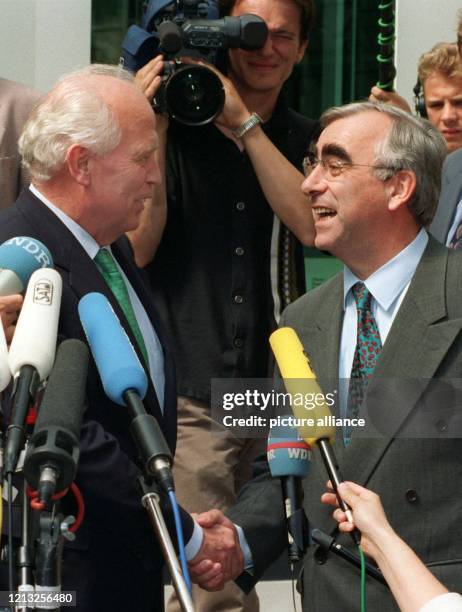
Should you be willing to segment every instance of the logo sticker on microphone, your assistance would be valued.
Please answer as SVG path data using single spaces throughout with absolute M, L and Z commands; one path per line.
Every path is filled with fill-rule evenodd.
M 51 306 L 53 301 L 53 284 L 49 280 L 45 279 L 40 279 L 34 284 L 33 302 L 39 304 L 47 306 Z

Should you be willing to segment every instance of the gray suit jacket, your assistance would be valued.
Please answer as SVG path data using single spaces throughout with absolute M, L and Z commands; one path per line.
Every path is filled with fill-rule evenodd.
M 455 431 L 434 390 L 435 378 L 453 379 L 462 377 L 462 254 L 448 250 L 431 239 L 392 326 L 380 356 L 366 396 L 371 415 L 363 437 L 354 432 L 350 445 L 345 448 L 341 436 L 337 436 L 335 452 L 344 477 L 369 487 L 380 495 L 391 524 L 425 562 L 435 564 L 432 570 L 451 590 L 462 591 L 462 542 L 459 525 L 462 514 L 462 439 L 443 438 L 443 431 Z M 311 363 L 325 392 L 338 377 L 339 348 L 343 314 L 343 278 L 340 274 L 287 307 L 281 324 L 295 328 L 310 358 Z M 262 461 L 257 467 L 257 478 L 246 486 L 237 504 L 227 514 L 244 529 L 255 562 L 255 579 L 259 579 L 265 567 L 286 545 L 286 538 L 280 488 L 277 482 L 270 479 Z M 314 545 L 309 548 L 305 559 L 303 576 L 304 610 L 314 612 L 359 609 L 360 574 L 356 569 L 330 553 L 323 564 L 324 556 Z M 332 509 L 319 503 L 328 478 L 317 449 L 305 485 L 305 510 L 312 526 L 336 534 L 336 523 L 331 517 Z M 368 608 L 377 612 L 397 609 L 387 588 L 367 578 Z M 418 439 L 413 430 L 406 439 L 398 437 L 412 419 L 422 415 L 426 416 L 427 432 L 430 424 L 432 438 Z M 461 404 L 452 402 L 452 417 L 461 417 Z M 350 538 L 339 536 L 339 541 L 351 547 Z M 379 437 L 372 424 L 386 434 Z M 403 385 L 404 379 L 412 379 L 412 384 Z
M 22 188 L 28 185 L 30 179 L 21 167 L 20 160 L 17 148 L 17 143 L 24 124 L 33 106 L 39 98 L 40 94 L 16 82 L 0 78 L 0 209 L 4 209 L 15 201 Z
M 440 195 L 438 206 L 434 219 L 429 229 L 430 233 L 439 241 L 444 244 L 446 243 L 448 232 L 450 228 L 457 205 L 460 200 L 462 189 L 462 148 L 447 156 L 443 166 L 441 194 Z

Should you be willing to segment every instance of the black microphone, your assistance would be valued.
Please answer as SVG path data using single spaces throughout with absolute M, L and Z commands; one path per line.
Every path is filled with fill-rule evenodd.
M 5 474 L 14 473 L 20 452 L 24 444 L 26 419 L 29 409 L 35 398 L 39 383 L 47 378 L 52 368 L 55 356 L 58 324 L 62 291 L 62 281 L 58 272 L 49 268 L 43 268 L 36 271 L 31 275 L 24 301 L 10 348 L 8 359 L 10 370 L 15 379 L 11 420 L 7 432 L 7 440 L 5 452 Z
M 159 425 L 154 416 L 146 412 L 143 402 L 148 386 L 146 374 L 126 333 L 106 297 L 99 293 L 89 293 L 80 300 L 78 309 L 81 321 L 106 394 L 113 402 L 129 408 L 132 418 L 130 430 L 137 447 L 145 472 L 154 477 L 165 492 L 174 491 L 174 484 L 171 472 L 172 456 Z
M 74 480 L 78 464 L 80 432 L 85 405 L 85 394 L 89 355 L 89 349 L 83 341 L 73 339 L 63 341 L 58 348 L 56 358 L 39 411 L 33 434 L 29 443 L 24 465 L 25 478 L 31 487 L 39 492 L 38 499 L 47 505 L 54 494 L 65 490 Z

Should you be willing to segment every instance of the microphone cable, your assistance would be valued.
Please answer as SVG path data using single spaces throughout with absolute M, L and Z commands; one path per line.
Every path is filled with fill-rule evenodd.
M 361 612 L 366 612 L 366 569 L 364 552 L 362 550 L 360 546 L 358 546 L 361 562 Z
M 179 554 L 182 571 L 185 582 L 189 592 L 192 596 L 192 588 L 187 564 L 184 541 L 182 527 L 178 505 L 175 493 L 171 488 L 168 493 L 173 512 L 178 543 Z
M 396 74 L 396 68 L 394 64 L 395 34 L 395 0 L 382 0 L 378 7 L 380 14 L 378 22 L 379 30 L 378 39 L 379 53 L 376 57 L 378 64 L 379 79 L 376 86 L 385 91 L 393 91 L 393 85 Z

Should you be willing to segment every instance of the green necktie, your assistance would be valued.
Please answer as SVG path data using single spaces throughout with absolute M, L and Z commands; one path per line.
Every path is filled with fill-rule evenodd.
M 105 280 L 118 302 L 129 324 L 144 358 L 145 363 L 149 368 L 149 360 L 145 344 L 128 293 L 127 287 L 111 253 L 106 249 L 102 248 L 98 252 L 94 260 L 101 272 Z

